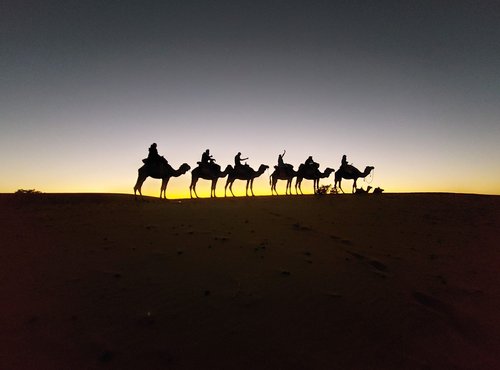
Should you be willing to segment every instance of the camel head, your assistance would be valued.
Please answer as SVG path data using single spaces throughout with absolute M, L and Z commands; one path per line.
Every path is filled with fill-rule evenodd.
M 326 168 L 324 172 L 324 177 L 326 177 L 326 178 L 330 176 L 335 170 L 331 168 Z
M 221 172 L 219 177 L 224 177 L 228 175 L 229 173 L 233 171 L 233 167 L 231 165 L 227 165 L 227 166 L 223 172 Z
M 364 173 L 368 174 L 366 175 L 370 174 L 373 169 L 374 171 L 374 167 L 372 166 L 366 166 Z
M 184 163 L 180 166 L 179 171 L 180 173 L 184 174 L 190 170 L 192 168 L 186 163 Z
M 259 166 L 259 170 L 256 172 L 260 173 L 264 173 L 269 167 L 268 165 L 262 164 Z

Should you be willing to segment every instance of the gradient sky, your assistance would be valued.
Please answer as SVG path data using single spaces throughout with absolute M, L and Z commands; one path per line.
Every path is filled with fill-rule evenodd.
M 0 193 L 33 188 L 45 192 L 108 192 L 131 193 L 142 161 L 152 141 L 175 168 L 185 161 L 193 167 L 208 147 L 220 165 L 233 164 L 234 155 L 240 150 L 252 167 L 276 164 L 278 154 L 286 149 L 285 161 L 297 166 L 310 155 L 324 167 L 338 168 L 343 153 L 360 170 L 369 164 L 376 167 L 372 184 L 393 192 L 435 191 L 500 194 L 500 5 L 499 1 L 215 1 L 36 1 L 3 0 L 0 5 L 0 172 Z M 189 197 L 190 174 L 171 180 L 167 193 L 171 197 Z M 270 194 L 267 172 L 255 182 L 256 194 Z M 143 188 L 146 195 L 159 195 L 160 180 L 148 179 Z M 209 182 L 199 181 L 199 195 L 209 195 Z M 242 195 L 245 184 L 236 181 L 234 188 Z M 303 190 L 312 191 L 311 181 L 303 182 Z M 223 194 L 224 179 L 220 181 L 218 195 Z M 333 175 L 321 183 L 332 184 Z

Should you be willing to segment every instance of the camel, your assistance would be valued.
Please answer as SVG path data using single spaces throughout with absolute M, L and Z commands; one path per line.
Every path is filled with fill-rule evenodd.
M 369 175 L 374 168 L 373 166 L 366 166 L 365 170 L 361 173 L 358 169 L 351 165 L 341 166 L 335 174 L 335 178 L 334 189 L 337 189 L 337 182 L 340 190 L 344 193 L 343 189 L 341 187 L 341 183 L 342 179 L 347 179 L 354 180 L 352 192 L 355 193 L 356 186 L 356 182 L 358 178 L 364 178 Z
M 315 194 L 319 187 L 319 180 L 322 178 L 326 178 L 330 176 L 335 170 L 331 168 L 326 168 L 322 174 L 319 170 L 317 166 L 308 166 L 301 164 L 297 173 L 297 177 L 295 185 L 295 189 L 297 194 L 298 194 L 297 188 L 302 195 L 303 193 L 301 189 L 301 183 L 303 179 L 313 180 L 313 185 L 314 192 Z
M 162 181 L 160 193 L 160 198 L 164 197 L 166 200 L 166 188 L 171 177 L 178 177 L 184 174 L 191 169 L 187 163 L 183 163 L 179 168 L 180 169 L 175 170 L 166 162 L 162 162 L 160 163 L 150 165 L 146 164 L 141 167 L 138 171 L 138 178 L 135 186 L 134 187 L 134 195 L 136 200 L 137 198 L 136 194 L 138 190 L 142 200 L 143 198 L 141 190 L 143 184 L 147 177 L 151 177 L 157 179 L 161 179 Z
M 360 195 L 368 194 L 372 188 L 371 186 L 368 186 L 366 191 L 365 189 L 364 191 L 363 187 L 359 188 L 360 189 L 356 188 L 355 190 L 355 194 Z
M 197 167 L 191 171 L 192 176 L 192 180 L 189 188 L 191 198 L 193 198 L 192 192 L 194 192 L 197 199 L 196 186 L 197 182 L 200 178 L 212 181 L 211 188 L 211 197 L 216 197 L 215 191 L 218 179 L 227 176 L 232 169 L 232 165 L 228 165 L 222 173 L 221 171 L 221 167 L 214 163 L 207 165 L 201 164 Z
M 253 187 L 253 183 L 254 179 L 258 177 L 264 173 L 269 167 L 268 165 L 261 164 L 257 172 L 249 166 L 242 166 L 238 168 L 232 168 L 228 175 L 228 178 L 225 187 L 225 197 L 228 185 L 231 193 L 234 196 L 232 189 L 233 184 L 235 180 L 246 180 L 246 196 L 248 196 L 248 189 L 250 186 L 251 193 L 254 197 Z
M 270 181 L 272 196 L 275 192 L 277 196 L 278 195 L 276 187 L 278 180 L 287 180 L 286 187 L 286 195 L 292 194 L 291 185 L 292 187 L 292 181 L 295 176 L 297 176 L 297 172 L 294 170 L 292 165 L 289 165 L 283 168 L 276 166 L 274 171 L 270 177 Z

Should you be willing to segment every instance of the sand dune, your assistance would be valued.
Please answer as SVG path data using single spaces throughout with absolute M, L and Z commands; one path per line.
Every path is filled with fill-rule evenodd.
M 408 194 L 266 197 L 162 201 L 150 198 L 145 202 L 136 201 L 129 195 L 81 194 L 46 194 L 27 198 L 0 194 L 0 209 L 2 244 L 0 326 L 0 369 L 257 369 L 472 368 L 491 369 L 500 368 L 500 248 L 500 196 L 440 194 Z

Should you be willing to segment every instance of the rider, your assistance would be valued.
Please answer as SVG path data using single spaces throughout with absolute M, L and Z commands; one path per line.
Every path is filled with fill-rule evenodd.
M 213 164 L 213 163 L 215 160 L 211 154 L 210 156 L 210 152 L 209 149 L 205 149 L 207 150 L 202 154 L 201 163 L 201 164 L 208 165 L 206 166 Z
M 158 144 L 154 143 L 148 148 L 149 153 L 147 158 L 142 160 L 144 163 L 149 164 L 159 163 L 161 162 L 168 163 L 166 159 L 158 154 L 157 145 Z
M 278 167 L 284 168 L 285 166 L 285 162 L 284 164 L 283 158 L 286 153 L 286 151 L 285 149 L 282 155 L 281 153 L 278 157 Z
M 236 156 L 235 157 L 235 168 L 243 167 L 244 166 L 249 166 L 246 164 L 244 165 L 240 162 L 243 160 L 247 160 L 250 158 L 241 158 L 241 152 L 238 152 Z
M 338 169 L 341 169 L 345 171 L 346 173 L 350 173 L 351 172 L 350 165 L 347 161 L 347 158 L 345 154 L 342 157 L 341 163 L 341 167 Z
M 348 165 L 347 158 L 345 154 L 342 157 L 341 163 L 341 167 L 344 167 Z
M 319 164 L 313 160 L 312 156 L 309 156 L 305 162 L 305 166 L 310 167 L 312 167 L 319 168 Z
M 293 165 L 285 163 L 284 164 L 283 158 L 286 153 L 286 150 L 284 150 L 283 153 L 278 156 L 278 165 L 274 167 L 278 170 L 282 170 L 286 172 L 293 170 Z

